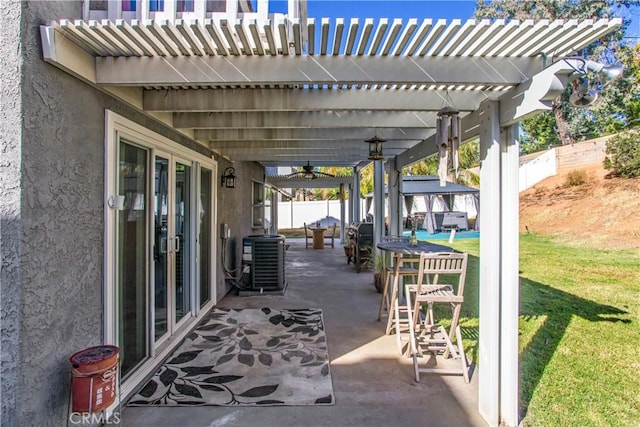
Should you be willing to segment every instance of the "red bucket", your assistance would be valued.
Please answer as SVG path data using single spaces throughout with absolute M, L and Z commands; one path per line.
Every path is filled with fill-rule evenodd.
M 116 384 L 118 369 L 118 359 L 119 347 L 110 345 L 91 347 L 80 351 L 72 355 L 70 359 L 72 366 L 72 412 L 98 412 L 108 407 L 115 401 L 116 391 Z

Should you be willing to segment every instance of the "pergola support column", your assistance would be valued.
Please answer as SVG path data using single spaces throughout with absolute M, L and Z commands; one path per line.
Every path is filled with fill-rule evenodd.
M 508 426 L 519 426 L 519 365 L 518 360 L 519 278 L 519 156 L 518 125 L 514 124 L 503 129 L 501 136 L 501 188 L 502 192 L 501 215 L 501 303 L 500 379 L 500 418 L 503 425 Z
M 485 101 L 480 107 L 480 191 L 482 198 L 480 217 L 483 236 L 480 240 L 479 345 L 479 412 L 491 426 L 518 426 L 518 312 L 519 308 L 518 255 L 519 240 L 518 231 L 518 156 L 517 125 L 512 125 L 500 131 L 500 101 Z
M 345 234 L 346 224 L 345 217 L 346 211 L 345 207 L 346 189 L 344 184 L 340 184 L 340 193 L 339 197 L 340 203 L 340 242 L 343 243 L 345 242 Z
M 271 191 L 270 201 L 271 207 L 271 212 L 272 222 L 269 228 L 269 234 L 277 234 L 279 218 L 278 220 L 278 202 L 281 197 L 279 197 L 279 193 L 276 191 Z
M 352 200 L 352 212 L 351 222 L 359 221 L 361 217 L 360 206 L 361 193 L 360 190 L 360 181 L 361 179 L 359 170 L 355 166 L 353 169 L 353 177 L 352 192 L 350 195 L 350 200 Z
M 388 177 L 388 182 L 387 186 L 388 190 L 389 218 L 389 235 L 393 235 L 398 236 L 402 234 L 402 229 L 401 225 L 402 219 L 402 202 L 401 198 L 402 184 L 402 176 L 400 172 L 396 170 L 396 166 L 395 157 L 386 161 L 386 166 Z
M 384 234 L 385 197 L 384 192 L 384 169 L 382 160 L 374 160 L 374 195 L 373 199 L 374 207 L 374 245 L 381 241 L 381 238 Z

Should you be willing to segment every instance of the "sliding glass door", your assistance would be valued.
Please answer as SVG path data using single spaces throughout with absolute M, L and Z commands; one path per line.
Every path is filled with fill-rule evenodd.
M 154 341 L 156 342 L 169 333 L 169 309 L 170 305 L 169 292 L 169 199 L 169 155 L 156 155 L 154 165 L 154 198 L 153 233 L 153 291 L 154 309 L 153 313 L 154 323 Z
M 118 190 L 123 202 L 117 213 L 117 236 L 116 240 L 117 268 L 118 343 L 121 348 L 122 372 L 125 377 L 139 364 L 154 354 L 178 329 L 188 319 L 196 316 L 198 310 L 211 301 L 212 225 L 212 170 L 200 167 L 196 163 L 163 151 L 150 149 L 122 140 L 119 145 Z
M 196 244 L 193 229 L 196 198 L 193 194 L 193 166 L 191 162 L 177 158 L 167 153 L 155 151 L 154 162 L 154 180 L 153 249 L 153 308 L 154 342 L 159 345 L 176 329 L 180 321 L 194 314 L 192 301 L 195 299 L 193 282 L 197 280 L 193 272 L 194 259 L 192 255 Z
M 147 291 L 147 235 L 148 225 L 147 206 L 148 150 L 123 141 L 119 144 L 118 169 L 119 209 L 117 213 L 117 242 L 116 246 L 117 280 L 118 345 L 121 349 L 120 356 L 122 364 L 122 371 L 125 375 L 148 356 Z
M 119 345 L 123 391 L 132 391 L 155 367 L 157 360 L 168 356 L 170 352 L 215 302 L 215 228 L 215 162 L 210 158 L 178 144 L 108 110 L 107 118 L 105 197 L 105 311 L 104 315 L 105 343 Z
M 187 162 L 178 161 L 174 162 L 174 205 L 173 244 L 174 266 L 175 276 L 174 280 L 175 304 L 175 322 L 177 323 L 190 313 L 192 309 L 192 278 L 191 260 L 192 262 L 193 234 L 192 229 L 193 223 L 192 218 L 194 198 L 192 196 L 192 167 Z
M 212 171 L 201 167 L 200 172 L 199 193 L 200 197 L 199 206 L 200 206 L 198 218 L 198 257 L 199 263 L 198 280 L 200 284 L 199 291 L 199 300 L 201 308 L 211 300 L 211 288 L 212 254 L 212 224 L 213 220 L 212 211 L 212 194 L 213 190 L 212 183 Z

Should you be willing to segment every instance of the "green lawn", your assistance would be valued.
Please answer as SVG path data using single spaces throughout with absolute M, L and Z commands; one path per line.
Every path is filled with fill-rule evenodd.
M 519 330 L 520 366 L 520 403 L 524 426 L 640 426 L 640 254 L 636 251 L 616 251 L 563 245 L 550 238 L 527 234 L 521 235 L 520 248 L 521 293 Z M 471 255 L 461 324 L 468 357 L 477 363 L 478 291 L 478 266 L 479 240 L 459 240 L 452 246 Z

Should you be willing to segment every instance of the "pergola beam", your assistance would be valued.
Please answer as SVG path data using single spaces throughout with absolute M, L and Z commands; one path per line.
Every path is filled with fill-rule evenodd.
M 293 149 L 324 150 L 345 150 L 351 148 L 356 147 L 358 151 L 368 152 L 368 144 L 361 140 L 330 140 L 296 141 L 291 140 L 281 141 L 276 140 L 248 141 L 239 141 L 228 140 L 224 141 L 210 141 L 209 145 L 212 149 L 221 150 L 231 150 L 239 152 L 245 150 L 268 149 L 276 150 Z M 404 150 L 414 145 L 416 141 L 387 141 L 384 145 L 384 150 Z
M 433 89 L 421 90 L 372 89 L 368 90 L 358 89 L 300 89 L 296 90 L 271 88 L 267 89 L 256 88 L 252 89 L 190 89 L 144 90 L 144 111 L 183 112 L 285 111 L 316 110 L 362 110 L 421 111 L 438 110 L 446 101 L 471 111 L 476 109 L 485 96 L 477 91 L 455 90 L 449 91 Z
M 194 132 L 194 139 L 213 142 L 222 141 L 259 141 L 263 140 L 276 141 L 307 141 L 330 140 L 354 140 L 363 141 L 370 138 L 375 134 L 382 137 L 389 143 L 396 140 L 401 141 L 412 141 L 421 140 L 429 136 L 434 131 L 431 127 L 427 129 L 417 128 L 402 129 L 398 128 L 364 127 L 360 128 L 327 128 L 295 129 L 281 128 L 225 129 L 199 129 Z
M 292 158 L 287 164 L 300 164 L 300 158 L 334 158 L 338 159 L 343 158 L 348 159 L 361 158 L 366 159 L 368 155 L 368 148 L 359 149 L 349 148 L 340 149 L 338 153 L 336 148 L 307 148 L 305 149 L 279 149 L 276 154 L 271 153 L 267 150 L 262 150 L 265 154 L 265 158 L 269 160 L 279 159 L 282 160 L 287 157 Z M 248 160 L 247 161 L 255 160 L 260 150 L 250 148 L 244 149 L 216 149 L 214 146 L 212 149 L 224 156 L 227 156 L 236 161 Z M 392 157 L 402 152 L 402 148 L 396 149 L 388 149 L 384 152 L 386 157 Z M 292 159 L 298 157 L 296 161 Z
M 559 60 L 500 97 L 500 113 L 501 127 L 513 124 L 541 111 L 551 109 L 553 101 L 562 93 L 572 74 L 577 76 L 576 71 L 584 65 L 582 60 L 574 58 L 568 58 Z
M 543 110 L 551 109 L 553 101 L 561 94 L 568 81 L 576 74 L 576 70 L 583 66 L 581 59 L 567 58 L 556 62 L 499 97 L 499 118 L 501 127 L 512 125 Z M 437 152 L 435 145 L 435 133 L 433 135 L 400 155 L 396 161 L 397 168 L 402 168 Z M 462 141 L 478 136 L 481 109 L 462 117 Z
M 220 128 L 310 128 L 343 128 L 364 127 L 369 128 L 374 124 L 381 127 L 401 127 L 427 129 L 432 127 L 436 120 L 436 112 L 415 113 L 411 112 L 378 112 L 356 111 L 324 111 L 320 112 L 247 112 L 225 113 L 174 113 L 174 127 L 179 128 L 205 129 Z
M 96 79 L 98 84 L 107 85 L 140 86 L 185 85 L 189 87 L 200 86 L 270 84 L 302 85 L 319 84 L 350 84 L 401 85 L 405 84 L 506 85 L 516 85 L 528 76 L 542 69 L 543 63 L 540 57 L 518 57 L 510 58 L 488 57 L 350 56 L 291 56 L 284 61 L 270 56 L 221 56 L 107 57 L 100 57 L 96 58 Z

